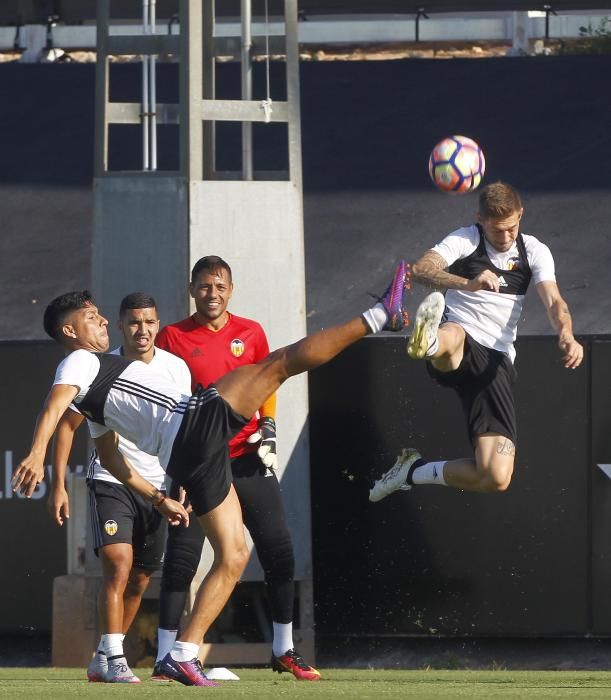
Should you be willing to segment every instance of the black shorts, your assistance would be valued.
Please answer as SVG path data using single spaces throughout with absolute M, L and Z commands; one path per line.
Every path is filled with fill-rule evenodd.
M 513 390 L 516 377 L 516 372 L 510 359 L 505 353 L 485 347 L 466 334 L 465 338 L 463 359 L 457 370 L 449 372 L 442 372 L 433 367 L 430 361 L 426 363 L 429 374 L 441 385 L 455 389 L 459 396 L 467 422 L 469 434 L 472 444 L 477 436 L 488 433 L 500 434 L 508 438 L 515 444 L 517 437 L 516 420 Z
M 173 444 L 171 455 L 167 469 L 167 474 L 187 491 L 194 513 L 199 516 L 206 514 L 221 504 L 228 494 L 232 478 L 228 444 L 229 440 L 243 428 L 249 421 L 235 412 L 213 388 L 205 390 L 198 389 L 194 395 L 197 400 L 197 406 L 186 412 Z
M 160 569 L 163 563 L 167 532 L 167 524 L 164 517 L 154 508 L 152 504 L 124 485 L 90 478 L 88 482 L 90 501 L 90 520 L 93 537 L 94 550 L 97 556 L 99 548 L 110 544 L 125 543 L 133 545 L 133 566 L 153 571 Z

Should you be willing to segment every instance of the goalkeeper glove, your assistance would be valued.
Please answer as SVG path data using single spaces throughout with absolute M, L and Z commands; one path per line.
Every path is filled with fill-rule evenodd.
M 258 430 L 248 438 L 247 443 L 253 443 L 260 442 L 257 453 L 265 466 L 270 469 L 276 469 L 278 465 L 277 452 L 276 426 L 273 418 L 266 416 L 259 420 Z

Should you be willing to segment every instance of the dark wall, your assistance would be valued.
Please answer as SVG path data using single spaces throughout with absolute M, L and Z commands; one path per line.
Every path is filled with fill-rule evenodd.
M 56 366 L 63 356 L 60 349 L 50 342 L 31 343 L 0 343 L 0 363 L 3 368 L 2 387 L 0 394 L 0 505 L 0 551 L 2 555 L 2 574 L 0 578 L 0 598 L 4 601 L 0 618 L 0 633 L 44 634 L 51 631 L 52 595 L 53 578 L 66 574 L 67 557 L 66 542 L 66 526 L 60 528 L 54 524 L 47 512 L 47 499 L 49 491 L 48 468 L 46 481 L 38 486 L 30 500 L 12 492 L 11 483 L 13 472 L 29 449 L 37 414 L 52 383 Z M 71 465 L 86 464 L 86 441 L 85 430 L 77 436 L 71 460 Z M 46 464 L 51 462 L 48 454 Z
M 436 486 L 421 486 L 374 504 L 367 499 L 370 482 L 393 464 L 402 447 L 416 446 L 428 459 L 450 459 L 470 455 L 462 413 L 455 395 L 431 382 L 423 365 L 406 359 L 404 338 L 388 337 L 363 341 L 326 366 L 310 373 L 314 566 L 317 634 L 505 636 L 536 636 L 610 634 L 611 622 L 607 600 L 611 575 L 608 536 L 611 485 L 595 463 L 611 461 L 611 440 L 608 427 L 611 342 L 587 342 L 586 364 L 575 372 L 562 369 L 553 339 L 525 338 L 518 343 L 518 450 L 514 479 L 504 494 L 474 494 Z
M 590 472 L 591 478 L 592 515 L 591 519 L 592 537 L 592 626 L 594 634 L 606 634 L 606 630 L 611 629 L 611 607 L 609 603 L 609 595 L 611 576 L 611 548 L 609 544 L 609 532 L 611 532 L 611 480 L 599 469 L 594 469 Z M 591 457 L 593 464 L 606 464 L 611 470 L 611 391 L 611 341 L 595 343 L 592 349 L 590 364 L 592 368 Z M 567 392 L 567 399 L 571 400 L 571 396 Z

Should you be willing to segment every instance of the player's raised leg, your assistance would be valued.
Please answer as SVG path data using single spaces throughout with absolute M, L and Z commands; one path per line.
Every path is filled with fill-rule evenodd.
M 345 349 L 366 335 L 384 330 L 399 331 L 405 326 L 407 319 L 403 306 L 403 297 L 409 269 L 405 262 L 401 261 L 395 271 L 389 287 L 378 303 L 358 317 L 346 323 L 323 330 L 306 337 L 291 345 L 276 350 L 259 363 L 238 368 L 224 376 L 215 383 L 218 392 L 237 413 L 245 417 L 252 416 L 265 399 L 276 391 L 286 379 L 325 364 Z
M 507 490 L 510 484 L 513 472 L 515 456 L 515 447 L 513 441 L 503 435 L 491 433 L 478 436 L 475 441 L 475 458 L 470 458 L 448 461 L 443 468 L 444 478 L 448 486 L 460 489 L 483 492 L 499 492 Z
M 515 447 L 513 441 L 502 435 L 491 433 L 477 436 L 474 441 L 474 457 L 437 461 L 425 461 L 414 448 L 404 449 L 394 465 L 375 482 L 369 494 L 369 501 L 376 502 L 397 491 L 406 491 L 417 485 L 432 484 L 452 487 L 457 489 L 481 492 L 501 492 L 507 490 L 510 484 L 513 472 L 515 456 Z

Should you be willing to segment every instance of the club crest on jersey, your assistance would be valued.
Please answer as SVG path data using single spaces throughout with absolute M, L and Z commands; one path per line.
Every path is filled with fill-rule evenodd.
M 233 339 L 230 344 L 231 353 L 236 357 L 240 357 L 244 353 L 245 347 L 243 341 L 239 339 Z
M 104 530 L 108 536 L 113 536 L 117 533 L 118 529 L 118 523 L 114 520 L 107 520 L 104 524 Z
M 510 258 L 507 262 L 507 270 L 510 271 L 517 270 L 520 266 L 520 262 L 521 262 L 519 257 L 512 257 L 514 258 Z

